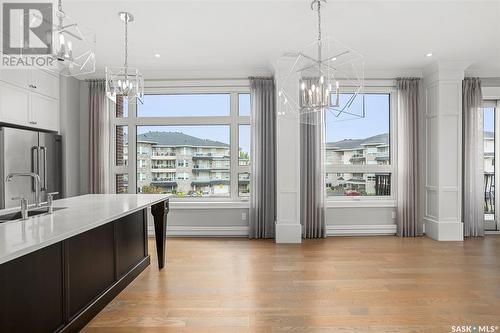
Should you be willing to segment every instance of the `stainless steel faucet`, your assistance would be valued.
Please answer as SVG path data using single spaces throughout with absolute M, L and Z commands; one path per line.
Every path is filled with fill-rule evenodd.
M 11 181 L 13 178 L 18 177 L 30 177 L 34 179 L 35 183 L 35 207 L 40 207 L 41 198 L 40 193 L 41 193 L 40 188 L 41 181 L 39 175 L 35 173 L 31 172 L 24 172 L 16 173 L 18 172 L 14 173 L 11 173 L 7 176 L 6 181 L 7 182 Z

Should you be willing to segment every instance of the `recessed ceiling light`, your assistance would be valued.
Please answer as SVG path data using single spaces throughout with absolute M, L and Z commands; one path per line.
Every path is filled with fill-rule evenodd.
M 432 57 L 433 55 L 433 53 L 428 53 L 427 52 L 426 57 Z
M 157 58 L 160 58 L 162 56 L 158 53 L 157 52 L 154 56 Z

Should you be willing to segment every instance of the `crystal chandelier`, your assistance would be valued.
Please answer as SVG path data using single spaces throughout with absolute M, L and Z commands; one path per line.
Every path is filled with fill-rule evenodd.
M 85 74 L 89 74 L 95 72 L 95 65 L 96 63 L 94 50 L 95 46 L 95 34 L 91 31 L 85 28 L 80 27 L 77 23 L 67 16 L 62 7 L 62 1 L 58 0 L 58 9 L 56 13 L 57 20 L 57 24 L 54 24 L 55 42 L 53 57 L 55 61 L 54 66 L 47 69 L 51 71 L 66 76 L 77 76 Z
M 134 19 L 133 15 L 127 12 L 120 12 L 119 15 L 120 19 L 124 22 L 125 28 L 125 58 L 123 67 L 106 67 L 106 94 L 112 101 L 116 102 L 116 96 L 128 97 L 128 102 L 132 104 L 137 102 L 138 99 L 142 104 L 144 93 L 144 80 L 142 75 L 139 70 L 128 66 L 128 23 L 133 21 Z
M 326 0 L 312 0 L 311 9 L 317 11 L 318 29 L 317 40 L 309 46 L 298 52 L 285 54 L 278 62 L 278 68 L 282 69 L 278 78 L 278 94 L 280 101 L 283 106 L 280 114 L 293 113 L 300 115 L 301 122 L 317 122 L 318 118 L 314 114 L 328 112 L 334 116 L 327 119 L 342 120 L 355 117 L 364 117 L 364 58 L 361 54 L 333 39 L 323 38 L 322 33 L 321 9 Z M 363 103 L 353 103 L 358 98 L 363 99 Z

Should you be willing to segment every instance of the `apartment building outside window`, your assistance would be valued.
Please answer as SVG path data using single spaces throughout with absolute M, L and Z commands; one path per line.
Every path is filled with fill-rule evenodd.
M 354 118 L 343 121 L 339 121 L 333 114 L 327 113 L 325 117 L 326 148 L 325 157 L 326 187 L 327 195 L 330 200 L 352 197 L 388 198 L 394 196 L 395 152 L 395 116 L 390 105 L 395 102 L 395 91 L 368 92 L 364 97 L 364 102 L 362 96 L 357 97 L 351 107 L 360 109 L 365 102 L 365 118 Z M 349 95 L 345 94 L 344 99 Z
M 250 96 L 247 87 L 233 87 L 229 88 L 195 88 L 161 89 L 146 95 L 143 104 L 127 106 L 127 115 L 118 109 L 123 104 L 119 97 L 116 104 L 117 110 L 113 119 L 115 159 L 113 169 L 116 176 L 115 189 L 116 193 L 169 193 L 179 198 L 238 200 L 248 198 L 250 189 Z

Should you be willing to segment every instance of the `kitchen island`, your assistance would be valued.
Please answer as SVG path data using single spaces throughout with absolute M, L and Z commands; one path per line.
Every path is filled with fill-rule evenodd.
M 150 207 L 154 218 L 156 244 L 158 255 L 158 267 L 163 269 L 165 258 L 165 230 L 169 199 L 169 195 L 149 195 L 122 194 L 116 195 L 87 195 L 54 201 L 54 207 L 58 209 L 53 214 L 35 216 L 23 221 L 19 220 L 0 223 L 0 327 L 7 332 L 63 332 L 78 331 L 150 264 L 147 243 L 147 208 Z M 0 215 L 9 212 L 5 209 Z

